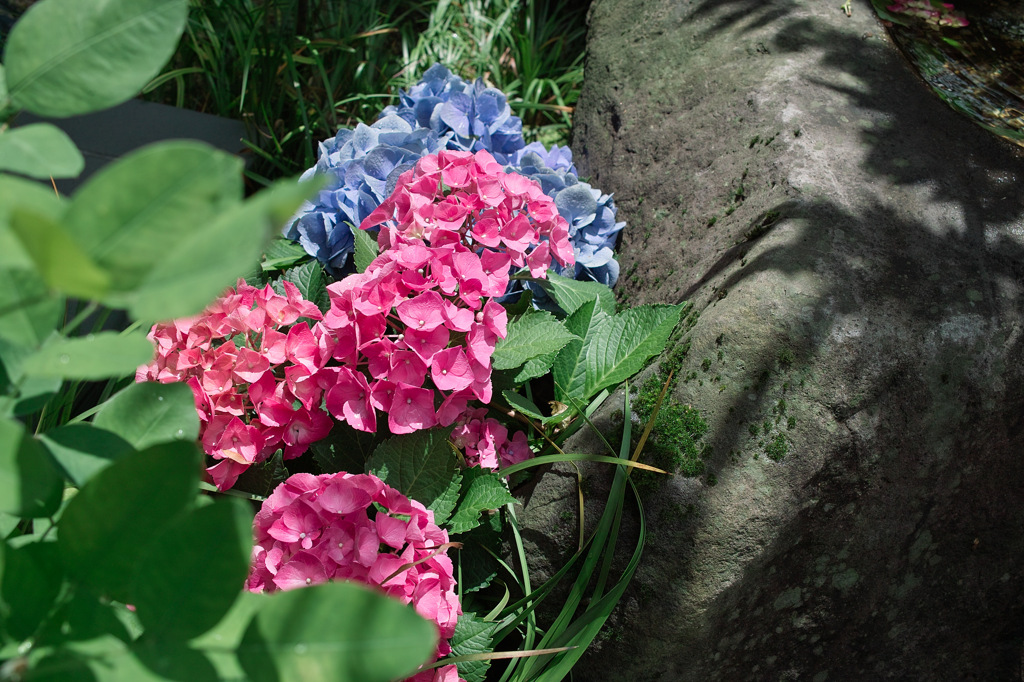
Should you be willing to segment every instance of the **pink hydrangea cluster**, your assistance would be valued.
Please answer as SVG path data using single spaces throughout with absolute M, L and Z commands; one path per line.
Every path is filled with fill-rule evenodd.
M 205 452 L 219 462 L 207 469 L 218 489 L 228 489 L 251 464 L 262 461 L 282 447 L 286 460 L 300 455 L 314 442 L 327 436 L 333 421 L 320 405 L 324 387 L 318 374 L 323 364 L 319 347 L 322 331 L 298 319 L 320 320 L 323 316 L 315 304 L 305 300 L 291 282 L 283 282 L 285 295 L 278 295 L 269 285 L 260 290 L 241 281 L 199 315 L 153 326 L 148 337 L 157 345 L 155 361 L 136 370 L 136 381 L 185 382 L 191 387 L 201 423 L 201 440 Z
M 451 434 L 451 439 L 454 444 L 465 452 L 467 467 L 479 466 L 489 469 L 509 466 L 529 459 L 532 455 L 525 432 L 517 431 L 509 438 L 508 429 L 498 421 L 488 417 L 486 408 L 467 409 L 460 415 Z
M 373 475 L 340 473 L 323 475 L 295 474 L 275 489 L 254 519 L 254 546 L 247 588 L 256 593 L 295 589 L 332 580 L 351 580 L 370 585 L 406 604 L 411 604 L 421 616 L 436 623 L 440 634 L 437 657 L 451 653 L 449 642 L 462 609 L 457 598 L 452 560 L 446 555 L 447 532 L 435 525 L 433 513 L 417 501 L 408 499 Z M 419 682 L 454 682 L 459 678 L 454 665 L 423 672 L 410 679 Z
M 425 240 L 435 247 L 459 243 L 483 253 L 505 253 L 515 267 L 528 266 L 533 277 L 544 278 L 553 257 L 562 267 L 575 262 L 567 221 L 560 216 L 553 200 L 544 194 L 538 182 L 519 174 L 509 173 L 486 151 L 466 152 L 444 150 L 437 154 L 422 157 L 413 169 L 401 175 L 392 194 L 364 220 L 360 227 L 366 229 L 381 226 L 377 242 L 383 250 L 402 242 L 398 238 Z
M 929 0 L 896 0 L 894 4 L 886 7 L 890 12 L 920 17 L 939 26 L 964 27 L 970 24 L 963 13 L 955 11 L 953 3 L 933 3 Z

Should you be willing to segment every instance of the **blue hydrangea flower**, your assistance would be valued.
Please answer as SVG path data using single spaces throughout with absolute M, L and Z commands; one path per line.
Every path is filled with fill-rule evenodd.
M 576 258 L 575 271 L 565 272 L 556 265 L 556 271 L 568 277 L 598 281 L 610 287 L 614 287 L 619 275 L 619 264 L 614 258 L 614 249 L 617 238 L 625 223 L 615 221 L 617 211 L 611 195 L 602 193 L 577 177 L 568 148 L 554 148 L 546 155 L 557 165 L 556 169 L 546 165 L 545 158 L 531 150 L 520 155 L 518 166 L 508 166 L 505 170 L 519 173 L 537 181 L 546 195 L 553 199 L 560 214 L 569 224 L 569 236 Z
M 400 174 L 413 167 L 418 159 L 425 155 L 437 153 L 448 142 L 448 135 L 442 136 L 431 130 L 415 127 L 399 116 L 385 116 L 370 126 L 360 123 L 354 130 L 341 129 L 334 138 L 321 142 L 318 163 L 301 175 L 303 180 L 313 176 L 326 176 L 327 184 L 312 201 L 306 201 L 285 228 L 285 236 L 300 243 L 308 253 L 324 264 L 332 274 L 341 274 L 355 246 L 350 226 L 357 227 L 393 190 Z
M 386 107 L 381 116 L 399 116 L 411 124 L 432 130 L 440 136 L 451 134 L 447 144 L 449 149 L 472 151 L 487 150 L 501 163 L 506 163 L 511 155 L 525 146 L 522 134 L 522 120 L 512 114 L 505 95 L 498 89 L 487 87 L 480 78 L 473 84 L 469 84 L 439 64 L 434 64 L 409 91 L 399 90 L 399 105 Z
M 552 171 L 564 171 L 578 177 L 578 172 L 572 160 L 572 150 L 568 147 L 561 147 L 554 145 L 549 149 L 540 142 L 533 142 L 518 150 L 508 157 L 507 165 L 518 168 L 524 166 L 523 159 L 528 154 L 533 154 L 540 158 L 541 165 Z M 533 167 L 538 168 L 540 167 L 534 162 Z

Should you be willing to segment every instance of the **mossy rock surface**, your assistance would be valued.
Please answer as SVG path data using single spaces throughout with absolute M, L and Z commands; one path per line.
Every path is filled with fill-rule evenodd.
M 619 296 L 629 304 L 691 300 L 699 314 L 684 338 L 690 345 L 674 398 L 697 408 L 708 423 L 706 473 L 698 477 L 674 476 L 649 493 L 645 503 L 651 533 L 643 562 L 602 646 L 584 656 L 574 680 L 714 680 L 1013 679 L 1019 674 L 1024 633 L 1024 264 L 1024 162 L 1018 150 L 948 110 L 911 71 L 887 39 L 866 2 L 853 1 L 851 18 L 836 3 L 817 0 L 595 0 L 591 11 L 586 82 L 576 115 L 574 147 L 582 174 L 615 197 L 625 221 Z M 544 475 L 525 502 L 526 535 L 538 539 L 540 573 L 576 540 L 572 525 L 558 522 L 576 503 L 574 475 Z

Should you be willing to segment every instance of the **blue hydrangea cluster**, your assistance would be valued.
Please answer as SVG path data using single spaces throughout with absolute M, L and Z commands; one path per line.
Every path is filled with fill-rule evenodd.
M 327 178 L 327 184 L 312 201 L 306 201 L 289 223 L 284 236 L 300 243 L 308 253 L 316 258 L 335 275 L 343 271 L 354 248 L 352 231 L 392 192 L 400 174 L 413 167 L 419 158 L 445 148 L 449 136 L 439 136 L 435 131 L 412 125 L 400 116 L 384 116 L 369 127 L 361 123 L 353 130 L 341 129 L 334 138 L 321 142 L 318 163 L 305 172 L 300 179 L 306 179 L 315 175 Z
M 467 83 L 440 64 L 434 64 L 409 91 L 399 91 L 399 105 L 386 107 L 381 116 L 398 115 L 413 125 L 433 130 L 439 135 L 452 134 L 447 148 L 468 151 L 488 150 L 499 162 L 506 163 L 511 155 L 525 146 L 520 118 L 512 115 L 505 95 L 498 89 L 487 87 L 480 78 L 473 84 Z
M 558 272 L 564 276 L 593 280 L 614 287 L 620 271 L 613 253 L 618 234 L 626 223 L 616 221 L 616 208 L 610 196 L 579 180 L 569 147 L 546 147 L 538 142 L 524 145 L 521 119 L 512 115 L 505 94 L 478 81 L 468 84 L 437 63 L 408 92 L 400 91 L 400 105 L 387 107 L 373 125 L 358 124 L 354 130 L 341 129 L 334 138 L 321 142 L 318 163 L 301 177 L 324 176 L 327 184 L 312 201 L 305 202 L 285 228 L 285 236 L 298 242 L 336 277 L 352 270 L 349 258 L 355 247 L 352 232 L 393 190 L 400 174 L 413 167 L 420 158 L 445 148 L 467 151 L 487 150 L 510 171 L 523 174 L 539 182 L 544 192 L 553 199 L 562 217 L 568 221 L 577 261 L 574 272 Z M 534 294 L 544 297 L 539 288 Z

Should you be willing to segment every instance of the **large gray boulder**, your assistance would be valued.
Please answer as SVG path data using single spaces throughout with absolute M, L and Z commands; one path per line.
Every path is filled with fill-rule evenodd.
M 710 426 L 708 473 L 698 478 L 672 477 L 646 498 L 650 535 L 642 565 L 604 643 L 582 659 L 575 680 L 1019 680 L 1024 627 L 1024 312 L 1024 161 L 1017 149 L 959 117 L 927 90 L 888 41 L 866 1 L 854 2 L 849 18 L 834 0 L 595 0 L 591 12 L 585 87 L 577 110 L 574 146 L 583 176 L 615 198 L 628 225 L 621 247 L 620 297 L 629 303 L 693 301 L 700 315 L 686 335 L 691 345 L 676 398 L 699 409 Z M 559 522 L 575 502 L 574 478 L 553 472 L 537 482 L 523 510 L 534 539 L 546 537 L 572 544 L 573 531 Z M 537 571 L 544 573 L 554 547 L 538 540 Z

